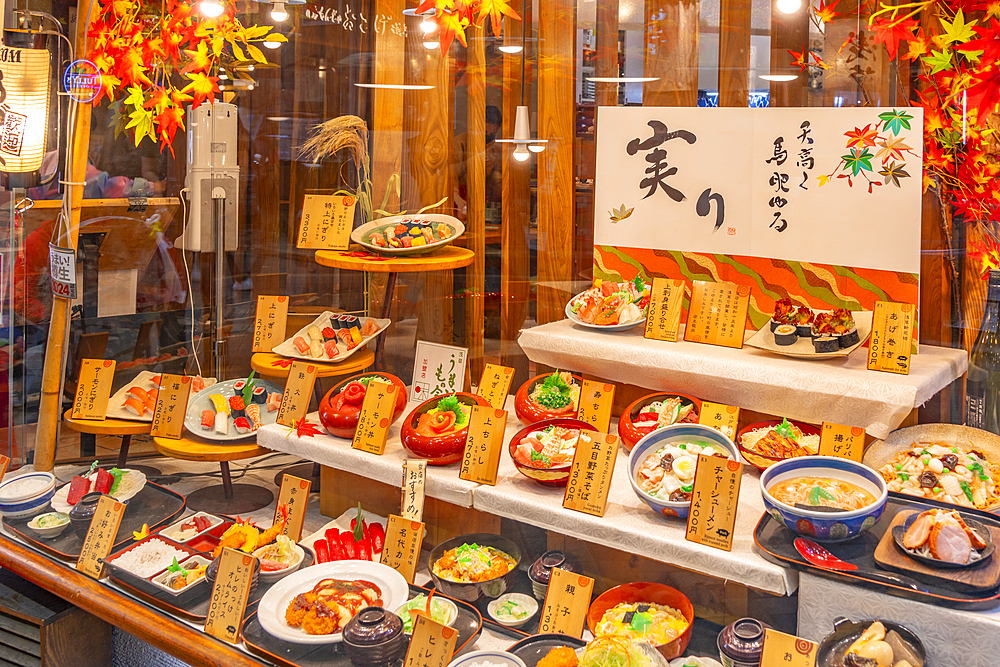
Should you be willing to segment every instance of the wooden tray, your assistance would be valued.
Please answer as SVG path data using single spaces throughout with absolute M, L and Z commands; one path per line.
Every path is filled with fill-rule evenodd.
M 915 510 L 900 510 L 892 519 L 874 552 L 875 561 L 881 568 L 910 576 L 922 582 L 941 585 L 949 585 L 960 591 L 972 593 L 994 589 L 1000 584 L 1000 561 L 995 553 L 983 563 L 959 569 L 942 569 L 932 567 L 910 557 L 898 547 L 892 535 L 893 527 L 903 524 L 908 517 L 919 512 Z M 992 534 L 995 544 L 1000 538 L 1000 528 L 990 525 L 988 527 Z

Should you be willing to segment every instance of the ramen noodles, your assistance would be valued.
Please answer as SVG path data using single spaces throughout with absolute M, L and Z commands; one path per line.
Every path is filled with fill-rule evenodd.
M 771 486 L 768 491 L 775 500 L 791 506 L 810 507 L 824 507 L 850 511 L 861 509 L 876 502 L 876 498 L 872 493 L 853 483 L 837 479 L 804 476 L 788 479 Z

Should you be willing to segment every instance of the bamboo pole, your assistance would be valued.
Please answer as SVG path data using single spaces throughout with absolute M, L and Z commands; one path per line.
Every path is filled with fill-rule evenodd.
M 485 176 L 486 145 L 485 138 L 486 82 L 485 26 L 480 29 L 481 38 L 471 40 L 467 49 L 468 63 L 466 71 L 467 81 L 467 128 L 466 165 L 467 203 L 466 232 L 467 248 L 475 253 L 475 261 L 466 271 L 466 286 L 469 294 L 465 306 L 465 340 L 468 348 L 469 366 L 473 380 L 478 383 L 485 365 L 484 356 L 485 231 L 485 205 L 486 201 Z
M 60 420 L 66 347 L 68 338 L 71 304 L 69 300 L 53 295 L 52 311 L 44 361 L 38 422 L 36 431 L 34 465 L 36 470 L 49 471 L 53 468 Z M 72 139 L 67 157 L 67 173 L 69 182 L 75 184 L 85 182 L 87 158 L 90 137 L 91 105 L 71 102 L 76 105 Z M 63 199 L 69 204 L 70 220 L 60 219 L 60 238 L 67 238 L 69 248 L 75 251 L 78 241 L 83 195 L 83 185 L 67 185 Z M 91 9 L 94 0 L 80 0 L 78 7 L 79 22 L 77 28 L 75 55 L 77 59 L 85 57 L 87 49 L 86 43 Z

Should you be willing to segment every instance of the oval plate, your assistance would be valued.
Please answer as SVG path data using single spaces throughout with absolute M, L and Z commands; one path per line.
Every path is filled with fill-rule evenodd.
M 117 492 L 111 496 L 120 502 L 126 502 L 139 493 L 144 487 L 146 483 L 146 475 L 140 471 L 124 468 L 122 472 L 127 472 L 135 479 L 133 488 L 124 493 Z M 68 504 L 67 499 L 70 487 L 70 483 L 66 483 L 57 489 L 50 502 L 53 511 L 61 512 L 67 514 L 72 510 L 73 506 Z
M 447 246 L 465 233 L 465 226 L 461 221 L 452 216 L 441 214 L 415 214 L 413 215 L 400 215 L 382 218 L 371 221 L 353 230 L 351 234 L 351 241 L 360 245 L 371 252 L 392 256 L 420 255 Z M 426 245 L 407 248 L 401 248 L 379 247 L 367 241 L 371 234 L 404 221 L 410 223 L 421 221 L 447 224 L 453 232 L 448 238 Z
M 203 410 L 215 409 L 209 397 L 212 394 L 221 394 L 227 402 L 230 397 L 235 396 L 234 383 L 245 380 L 245 378 L 226 381 L 207 387 L 189 400 L 188 407 L 185 418 L 185 426 L 187 430 L 196 435 L 210 440 L 225 441 L 237 441 L 255 437 L 255 431 L 251 431 L 245 434 L 238 434 L 233 426 L 233 418 L 231 414 L 227 417 L 229 428 L 228 434 L 224 435 L 216 433 L 214 429 L 207 430 L 201 429 L 201 417 Z M 265 405 L 261 408 L 261 419 L 262 425 L 274 424 L 279 411 L 268 412 Z M 273 383 L 257 378 L 257 386 L 263 386 L 268 393 L 283 393 L 283 389 Z
M 919 511 L 906 518 L 902 525 L 893 526 L 892 536 L 898 548 L 909 557 L 933 568 L 944 569 L 961 569 L 981 565 L 987 562 L 995 550 L 992 533 L 988 527 L 969 515 L 959 512 L 959 514 L 968 527 L 976 532 L 988 545 L 980 552 L 982 556 L 979 560 L 964 564 L 957 564 L 918 554 L 904 547 L 903 540 L 905 533 L 920 514 Z
M 566 303 L 565 310 L 566 315 L 573 323 L 587 328 L 604 331 L 623 331 L 631 329 L 640 324 L 645 324 L 646 321 L 645 317 L 630 323 L 613 325 L 598 325 L 591 323 L 586 323 L 579 319 L 576 314 L 571 311 L 570 306 L 574 300 L 587 291 L 587 290 L 576 295 Z

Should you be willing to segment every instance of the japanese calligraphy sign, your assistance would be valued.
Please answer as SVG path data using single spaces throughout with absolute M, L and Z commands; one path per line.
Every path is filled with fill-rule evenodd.
M 486 399 L 492 407 L 498 410 L 503 410 L 514 374 L 513 368 L 487 363 L 485 367 L 476 392 L 480 396 Z
M 217 638 L 230 643 L 236 643 L 247 603 L 254 565 L 255 557 L 229 548 L 224 548 L 221 557 L 215 582 L 212 588 L 209 607 L 205 624 L 205 632 Z
M 301 538 L 301 534 L 307 508 L 309 495 L 311 488 L 311 481 L 287 474 L 283 474 L 273 522 L 278 522 L 279 516 L 278 507 L 287 506 L 288 512 L 287 521 L 282 532 L 294 542 L 298 542 Z
M 655 277 L 652 281 L 648 311 L 644 336 L 649 339 L 673 342 L 678 341 L 679 326 L 682 308 L 683 299 L 686 289 L 684 280 Z
M 863 428 L 847 426 L 828 422 L 823 422 L 820 436 L 819 455 L 832 456 L 851 459 L 859 463 L 862 462 L 865 440 L 865 432 Z
M 287 296 L 268 296 L 262 295 L 258 297 L 256 308 L 252 352 L 271 352 L 274 346 L 284 340 L 289 301 Z
M 551 572 L 550 580 L 539 621 L 538 633 L 559 633 L 581 638 L 584 624 L 590 604 L 594 583 L 594 579 L 554 567 Z
M 740 411 L 738 407 L 714 403 L 706 401 L 702 401 L 701 410 L 699 417 L 698 423 L 709 426 L 718 430 L 731 439 L 735 439 L 736 437 Z
M 80 571 L 95 579 L 100 579 L 103 572 L 104 560 L 108 555 L 112 547 L 124 514 L 125 505 L 110 496 L 104 495 L 99 500 L 84 541 L 76 567 Z
M 684 340 L 689 341 L 738 348 L 743 346 L 746 318 L 749 307 L 750 290 L 749 286 L 738 286 L 731 283 L 694 281 Z
M 385 540 L 380 559 L 381 563 L 395 569 L 405 578 L 408 583 L 413 583 L 416 569 L 418 565 L 425 525 L 418 520 L 414 520 L 394 515 L 390 515 L 387 523 Z
M 374 380 L 369 382 L 368 387 L 359 416 L 358 425 L 352 443 L 353 448 L 379 455 L 383 455 L 390 424 L 390 419 L 395 407 L 397 386 Z
M 715 456 L 699 455 L 695 476 L 692 485 L 692 498 L 687 522 L 686 539 L 696 543 L 710 546 L 731 552 L 741 481 L 742 463 Z
M 595 246 L 698 252 L 821 263 L 919 274 L 920 232 L 911 222 L 919 217 L 921 200 L 922 112 L 919 108 L 853 108 L 719 109 L 631 107 L 603 107 L 598 110 L 597 159 L 595 186 Z M 874 212 L 879 211 L 879 224 L 870 224 Z
M 111 360 L 83 359 L 81 363 L 80 374 L 74 399 L 73 409 L 71 415 L 73 419 L 105 420 L 116 361 Z
M 610 423 L 612 406 L 614 401 L 615 385 L 592 380 L 584 379 L 582 383 L 577 418 L 593 426 L 603 433 L 608 432 Z
M 151 435 L 155 437 L 162 437 L 170 439 L 179 439 L 183 436 L 185 418 L 191 386 L 191 377 L 182 375 L 162 374 L 152 419 Z
M 603 517 L 606 510 L 607 500 L 618 452 L 618 436 L 602 433 L 581 431 L 574 455 L 569 478 L 563 500 L 563 507 L 593 515 Z
M 416 401 L 423 401 L 440 394 L 462 391 L 464 387 L 467 352 L 465 348 L 421 341 L 417 341 L 412 385 L 410 391 L 410 399 Z
M 351 232 L 353 227 L 356 198 L 348 195 L 316 195 L 308 194 L 304 196 L 302 214 L 296 247 L 306 249 L 346 250 L 349 246 Z
M 874 308 L 871 337 L 869 343 L 867 369 L 902 374 L 908 374 L 912 349 L 916 309 L 912 304 L 877 301 Z
M 505 410 L 472 405 L 467 438 L 460 470 L 459 478 L 467 481 L 494 486 L 497 480 L 497 474 L 501 451 L 503 447 L 507 414 Z
M 277 423 L 291 427 L 298 421 L 306 417 L 313 393 L 314 385 L 318 371 L 317 365 L 302 361 L 293 361 L 289 369 L 289 373 L 276 419 Z
M 406 459 L 403 464 L 403 480 L 401 492 L 401 516 L 406 519 L 411 519 L 417 521 L 421 521 L 424 502 L 424 492 L 427 460 L 422 459 Z
M 765 667 L 815 667 L 817 656 L 817 644 L 807 640 L 771 629 L 765 629 L 760 666 Z
M 457 640 L 457 630 L 437 622 L 422 614 L 415 617 L 412 636 L 407 652 L 403 667 L 445 667 L 451 662 Z

